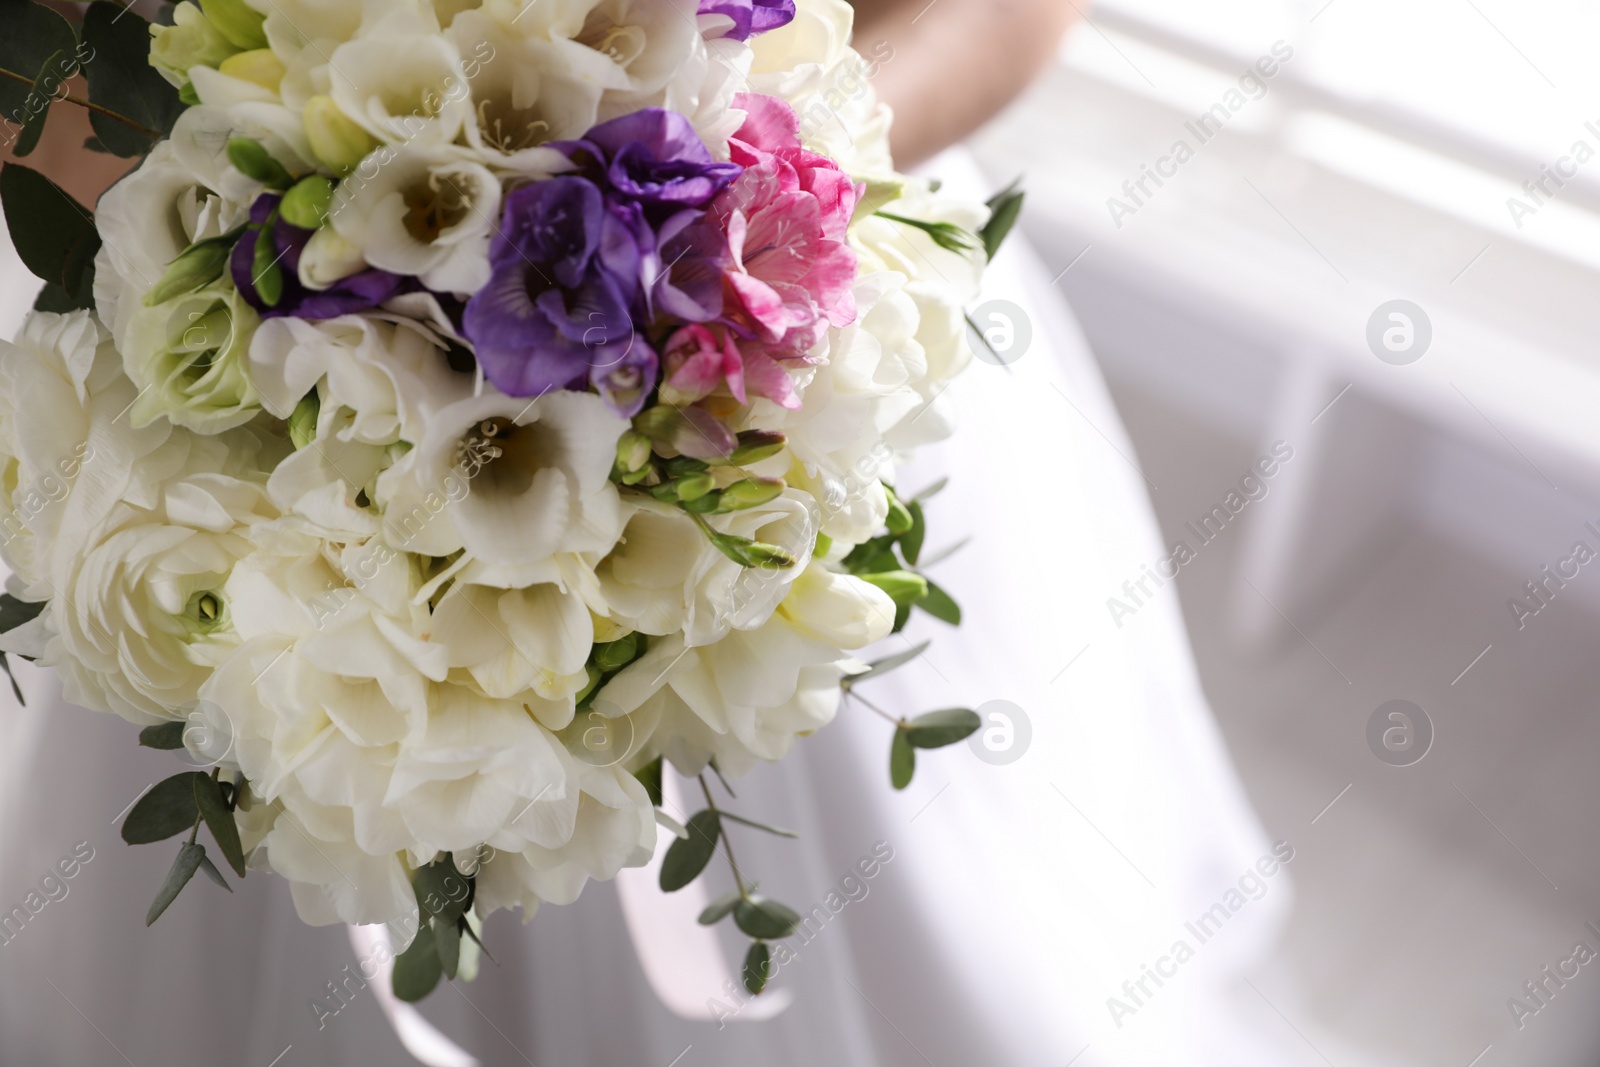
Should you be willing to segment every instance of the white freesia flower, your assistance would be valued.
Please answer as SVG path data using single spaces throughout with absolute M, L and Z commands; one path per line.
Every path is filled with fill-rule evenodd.
M 540 722 L 553 731 L 565 728 L 573 716 L 575 696 L 589 683 L 585 666 L 594 642 L 593 621 L 583 597 L 552 582 L 517 589 L 501 589 L 458 581 L 441 600 L 432 620 L 435 639 L 447 648 L 452 668 L 465 668 L 480 688 L 491 697 L 520 699 Z
M 628 425 L 597 396 L 563 391 L 533 399 L 511 398 L 490 389 L 482 395 L 457 402 L 435 413 L 417 445 L 379 478 L 378 493 L 388 541 L 408 551 L 441 558 L 465 551 L 467 557 L 500 571 L 483 577 L 484 584 L 515 586 L 529 583 L 517 575 L 544 575 L 547 562 L 555 554 L 608 551 L 620 533 L 623 518 L 616 488 L 609 482 L 617 440 Z
M 431 290 L 473 293 L 489 281 L 488 247 L 498 225 L 501 199 L 500 180 L 463 150 L 418 142 L 385 151 L 370 181 L 362 171 L 340 185 L 330 212 L 333 229 L 371 265 L 399 274 L 418 276 Z
M 432 14 L 402 3 L 380 18 L 368 21 L 354 38 L 338 46 L 328 58 L 329 94 L 347 116 L 383 143 L 402 144 L 413 141 L 438 145 L 453 143 L 473 117 L 461 55 L 450 37 L 438 33 Z
M 622 537 L 596 568 L 602 599 L 596 610 L 628 629 L 659 636 L 682 632 L 689 647 L 714 643 L 733 629 L 752 629 L 766 622 L 810 559 L 820 524 L 814 499 L 792 489 L 765 505 L 710 519 L 717 531 L 782 547 L 799 559 L 797 566 L 776 570 L 745 568 L 717 550 L 693 521 L 680 510 L 646 501 L 635 503 Z

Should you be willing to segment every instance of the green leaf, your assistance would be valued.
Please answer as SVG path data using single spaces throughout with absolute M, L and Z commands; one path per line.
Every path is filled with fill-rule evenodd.
M 866 671 L 849 677 L 845 681 L 846 686 L 853 686 L 867 680 L 885 675 L 913 661 L 924 653 L 932 642 L 924 641 L 907 650 L 870 662 Z
M 989 199 L 987 205 L 991 211 L 990 219 L 979 232 L 985 248 L 987 258 L 992 261 L 1019 219 L 1025 199 L 1025 194 L 1020 188 L 1020 177 L 1005 189 Z
M 901 537 L 899 542 L 901 553 L 908 564 L 913 566 L 917 564 L 924 544 L 927 528 L 924 512 L 920 502 L 914 500 L 906 507 L 912 518 L 912 524 L 909 530 Z
M 688 837 L 675 840 L 669 848 L 662 865 L 659 882 L 661 889 L 666 892 L 674 892 L 688 885 L 697 878 L 709 863 L 715 851 L 720 827 L 720 819 L 717 810 L 705 809 L 692 816 L 687 825 Z
M 636 778 L 645 788 L 653 806 L 660 808 L 663 796 L 662 787 L 664 757 L 657 757 L 656 759 L 634 773 Z
M 736 887 L 712 901 L 701 913 L 698 918 L 699 924 L 708 926 L 715 925 L 732 912 L 734 908 L 742 898 L 740 890 Z
M 176 750 L 184 747 L 183 736 L 187 723 L 182 720 L 152 725 L 141 730 L 138 736 L 139 746 L 162 750 Z
M 913 496 L 913 502 L 923 503 L 933 498 L 944 490 L 949 485 L 949 477 L 942 477 Z
M 246 876 L 245 859 L 235 818 L 229 809 L 217 781 L 208 775 L 198 773 L 194 779 L 193 788 L 197 808 L 226 860 L 240 878 Z
M 902 731 L 911 746 L 924 749 L 941 748 L 964 740 L 980 728 L 981 720 L 977 713 L 968 709 L 955 708 L 927 713 L 911 720 Z
M 737 902 L 733 912 L 736 925 L 743 932 L 752 938 L 765 939 L 780 939 L 792 935 L 800 924 L 800 916 L 790 908 L 774 900 L 755 895 Z
M 891 783 L 896 790 L 903 790 L 909 785 L 913 778 L 915 766 L 915 751 L 909 741 L 905 728 L 896 727 L 891 745 L 890 762 Z
M 61 84 L 62 79 L 57 68 L 61 61 L 64 52 L 57 52 L 48 58 L 40 70 L 23 110 L 27 115 L 13 148 L 13 155 L 18 158 L 27 156 L 36 148 L 43 133 L 56 88 Z
M 920 608 L 936 618 L 952 625 L 960 625 L 961 613 L 959 606 L 944 590 L 929 580 L 927 595 L 915 603 L 916 607 Z
M 414 1003 L 424 999 L 437 985 L 443 973 L 442 963 L 435 945 L 432 924 L 423 923 L 410 947 L 396 958 L 392 975 L 392 987 L 396 997 L 403 1001 Z
M 793 839 L 798 839 L 800 835 L 794 831 L 770 825 L 726 811 L 721 811 L 722 817 L 755 829 L 778 836 Z
M 0 72 L 0 113 L 13 121 L 28 108 L 32 89 L 49 69 L 49 63 L 59 55 L 76 54 L 77 40 L 71 24 L 59 14 L 44 5 L 26 0 L 0 0 Z M 68 71 L 63 69 L 55 73 L 63 78 Z
M 101 242 L 91 213 L 65 192 L 38 172 L 12 162 L 0 167 L 0 197 L 11 238 L 24 264 L 38 277 L 61 288 L 73 300 L 92 298 L 86 283 L 92 280 L 90 267 Z
M 200 818 L 195 799 L 195 779 L 208 777 L 200 772 L 183 772 L 159 782 L 135 804 L 124 821 L 121 831 L 122 838 L 129 844 L 142 844 L 163 840 L 192 828 Z
M 166 879 L 147 912 L 146 925 L 150 926 L 161 916 L 191 879 L 206 857 L 203 845 L 191 843 L 184 843 Z
M 452 980 L 456 978 L 460 962 L 461 935 L 460 922 L 447 923 L 437 917 L 429 921 L 433 934 L 434 945 L 444 976 Z
M 972 537 L 966 537 L 934 553 L 927 558 L 921 561 L 920 566 L 924 568 L 929 568 L 949 558 L 970 544 Z
M 412 884 L 419 906 L 429 915 L 449 924 L 455 923 L 465 912 L 472 894 L 472 882 L 456 870 L 451 857 L 446 857 L 417 869 L 412 876 Z
M 203 848 L 199 866 L 199 870 L 204 873 L 219 886 L 232 893 L 232 888 L 208 856 L 204 855 Z
M 17 679 L 13 671 L 8 655 L 0 651 L 0 669 L 4 670 L 10 682 L 19 705 L 26 707 L 26 701 Z
M 21 600 L 9 594 L 0 594 L 0 633 L 8 632 L 36 618 L 48 606 L 48 601 L 29 602 Z
M 771 966 L 771 955 L 770 948 L 765 942 L 758 940 L 753 942 L 747 954 L 743 965 L 742 976 L 745 987 L 752 995 L 760 995 L 770 978 Z
M 94 60 L 84 65 L 90 101 L 127 119 L 126 123 L 103 113 L 91 112 L 90 119 L 95 135 L 110 152 L 123 157 L 139 156 L 151 150 L 156 140 L 168 133 L 184 108 L 176 88 L 148 63 L 152 37 L 148 20 L 110 0 L 94 0 L 85 13 L 82 32 L 84 44 L 93 50 Z

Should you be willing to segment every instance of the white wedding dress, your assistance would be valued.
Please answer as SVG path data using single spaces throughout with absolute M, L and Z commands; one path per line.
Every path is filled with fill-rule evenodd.
M 752 1008 L 721 1025 L 674 1016 L 642 976 L 614 884 L 593 885 L 575 906 L 547 909 L 525 928 L 502 914 L 485 937 L 496 958 L 474 983 L 437 990 L 423 1013 L 482 1064 L 552 1067 L 690 1067 L 760 1063 L 784 1067 L 1278 1066 L 1319 1061 L 1261 1006 L 1238 1010 L 1242 968 L 1258 963 L 1290 901 L 1289 872 L 1278 872 L 1202 944 L 1186 925 L 1217 906 L 1271 848 L 1249 810 L 1201 691 L 1173 589 L 1165 590 L 1118 630 L 1105 601 L 1165 553 L 1126 437 L 1086 345 L 1040 263 L 1015 237 L 988 277 L 986 296 L 1019 304 L 1031 321 L 1032 345 L 1009 369 L 978 361 L 955 385 L 964 421 L 954 440 L 924 453 L 900 481 L 912 491 L 948 474 L 949 488 L 929 504 L 931 552 L 970 536 L 970 545 L 931 571 L 965 608 L 959 630 L 922 618 L 907 634 L 935 638 L 927 656 L 861 691 L 897 714 L 1005 700 L 1025 710 L 1033 739 L 1016 763 L 991 766 L 963 745 L 920 755 L 915 783 L 901 794 L 888 786 L 889 726 L 862 706 L 843 707 L 836 724 L 800 744 L 791 759 L 736 783 L 738 811 L 801 831 L 799 842 L 739 832 L 739 860 L 772 894 L 820 917 L 775 981 L 793 1004 L 766 1022 Z M 130 848 L 119 841 L 116 818 L 147 784 L 174 771 L 171 755 L 136 749 L 133 729 L 115 718 L 65 707 L 50 676 L 19 664 L 29 706 L 0 708 L 0 912 L 19 904 L 82 841 L 94 855 L 0 950 L 0 1067 L 109 1064 L 297 1067 L 410 1063 L 371 991 L 349 977 L 355 957 L 343 930 L 303 927 L 283 883 L 253 874 L 230 895 L 198 879 L 153 929 L 141 919 L 173 855 L 168 844 Z M 3 271 L 7 337 L 29 300 L 33 283 L 12 256 Z M 949 181 L 978 182 L 968 159 L 952 153 L 931 168 Z M 332 1016 L 309 1005 L 344 980 L 348 1005 Z M 893 855 L 866 880 L 851 872 L 874 848 Z M 1180 963 L 1170 955 L 1180 939 L 1194 951 Z

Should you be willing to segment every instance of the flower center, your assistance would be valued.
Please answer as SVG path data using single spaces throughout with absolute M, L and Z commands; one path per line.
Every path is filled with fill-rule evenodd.
M 404 195 L 407 212 L 404 220 L 408 232 L 421 243 L 433 243 L 445 231 L 461 223 L 472 208 L 473 201 L 470 192 L 462 189 L 448 175 L 430 174 L 425 185 L 412 187 Z
M 485 491 L 499 494 L 520 495 L 528 490 L 539 467 L 542 450 L 536 425 L 520 426 L 505 417 L 492 417 L 481 422 L 459 440 L 456 447 L 457 472 L 469 483 L 472 491 Z
M 220 593 L 207 590 L 192 594 L 185 610 L 185 620 L 197 633 L 211 633 L 223 627 L 226 622 L 226 605 Z
M 575 38 L 577 42 L 605 55 L 620 67 L 626 68 L 642 55 L 646 46 L 646 34 L 642 28 L 634 26 L 620 26 L 613 23 L 608 15 L 598 10 L 590 13 L 580 34 Z

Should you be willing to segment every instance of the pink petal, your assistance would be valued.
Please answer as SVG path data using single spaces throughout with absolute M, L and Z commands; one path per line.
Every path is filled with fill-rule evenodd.
M 736 94 L 733 100 L 733 107 L 747 112 L 747 118 L 735 135 L 736 139 L 756 148 L 771 151 L 800 146 L 799 119 L 789 104 L 779 98 L 757 94 Z

